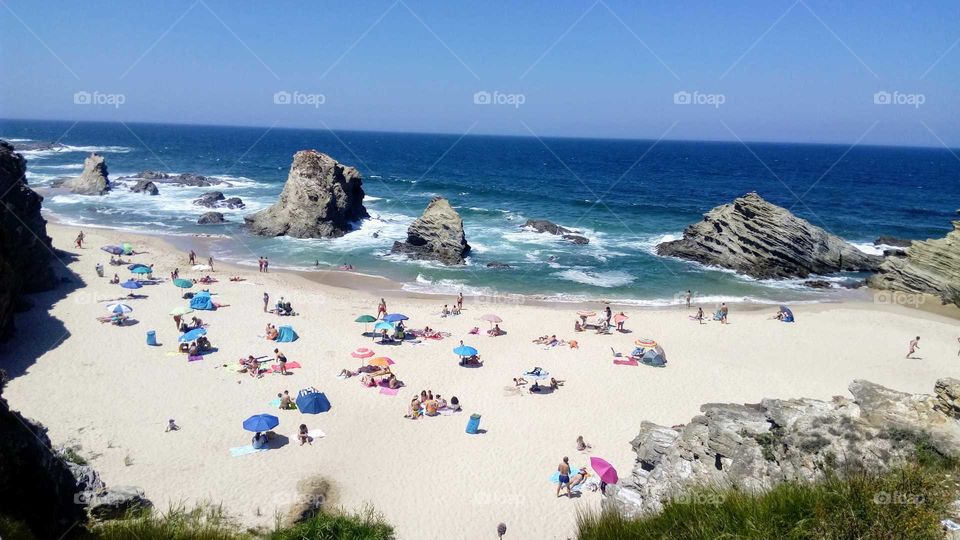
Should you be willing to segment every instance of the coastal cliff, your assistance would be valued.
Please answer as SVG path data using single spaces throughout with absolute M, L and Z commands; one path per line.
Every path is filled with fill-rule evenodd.
M 52 245 L 46 231 L 46 222 L 40 212 L 43 198 L 28 187 L 26 179 L 26 162 L 20 154 L 14 152 L 12 145 L 0 140 L 0 214 L 0 340 L 9 337 L 14 328 L 13 315 L 18 306 L 22 294 L 52 289 L 56 283 L 56 278 L 50 267 Z
M 794 215 L 786 209 L 767 202 L 756 193 L 752 192 L 736 199 L 732 203 L 716 207 L 705 214 L 703 220 L 687 227 L 682 239 L 659 244 L 656 251 L 659 255 L 676 257 L 730 269 L 760 279 L 799 277 L 804 278 L 812 274 L 826 274 L 841 271 L 875 271 L 882 261 L 882 257 L 866 254 L 842 239 Z
M 447 265 L 464 265 L 466 255 L 471 251 L 466 239 L 461 217 L 452 207 L 447 199 L 436 196 L 428 205 L 421 216 L 409 226 L 406 242 L 395 242 L 391 252 L 397 254 L 403 254 L 414 259 L 435 260 Z
M 855 380 L 849 386 L 853 399 L 838 396 L 829 402 L 810 399 L 764 399 L 758 404 L 706 404 L 701 407 L 702 415 L 694 417 L 687 425 L 672 428 L 644 422 L 638 435 L 631 443 L 637 458 L 631 475 L 622 475 L 621 483 L 607 487 L 604 505 L 632 517 L 661 510 L 666 501 L 684 496 L 685 491 L 698 486 L 729 487 L 754 492 L 767 490 L 782 482 L 822 479 L 825 471 L 845 464 L 879 472 L 914 460 L 919 441 L 941 456 L 960 457 L 960 380 L 948 378 L 936 381 L 933 395 L 901 393 L 864 380 Z
M 954 229 L 943 238 L 912 242 L 906 252 L 906 257 L 890 257 L 879 267 L 879 273 L 871 277 L 867 282 L 871 287 L 901 291 L 931 294 L 940 297 L 944 303 L 952 303 L 960 307 L 960 220 L 954 220 L 952 224 Z
M 363 205 L 364 194 L 361 175 L 355 168 L 342 165 L 331 157 L 315 150 L 306 150 L 295 153 L 286 183 L 277 203 L 268 208 L 244 218 L 248 229 L 254 234 L 266 236 L 291 236 L 299 238 L 332 238 L 342 236 L 351 230 L 352 224 L 369 216 Z

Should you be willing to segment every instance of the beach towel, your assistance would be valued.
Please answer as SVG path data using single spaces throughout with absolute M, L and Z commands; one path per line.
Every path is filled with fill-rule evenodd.
M 259 452 L 268 450 L 268 448 L 264 448 L 256 449 L 251 445 L 245 445 L 247 446 L 229 448 L 229 452 L 232 457 L 237 457 Z
M 550 482 L 554 484 L 558 484 L 560 475 L 559 471 L 555 471 L 550 478 Z M 572 478 L 579 473 L 581 469 L 575 467 L 571 467 L 569 476 Z
M 462 411 L 462 409 L 458 409 L 456 410 L 448 408 L 444 408 L 439 410 L 439 414 L 446 416 L 451 416 L 456 413 Z
M 287 361 L 286 364 L 286 368 L 288 371 L 294 369 L 302 367 L 298 362 L 292 361 Z M 272 372 L 277 373 L 280 371 L 280 367 L 279 363 L 271 365 L 270 370 Z
M 307 436 L 312 440 L 325 437 L 325 433 L 320 429 L 315 428 L 308 431 Z M 289 437 L 290 440 L 299 442 L 299 432 L 296 432 Z
M 382 385 L 379 389 L 379 393 L 383 395 L 392 396 L 398 395 L 399 389 L 394 389 L 387 387 L 383 387 Z
M 203 356 L 201 355 L 194 355 L 192 356 L 188 356 L 188 362 L 192 362 L 196 361 L 203 360 Z
M 612 363 L 616 365 L 633 366 L 638 366 L 639 364 L 637 360 L 632 358 L 627 359 L 615 358 Z
M 299 337 L 291 326 L 280 326 L 278 329 L 278 335 L 276 339 L 277 342 L 291 342 L 296 341 Z

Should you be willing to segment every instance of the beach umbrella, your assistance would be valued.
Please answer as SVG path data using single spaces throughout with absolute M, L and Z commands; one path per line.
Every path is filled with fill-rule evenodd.
M 136 266 L 138 267 L 132 269 L 131 271 L 132 273 L 141 275 L 148 274 L 152 273 L 152 269 L 146 266 Z
M 148 267 L 147 265 L 140 263 L 135 263 L 127 266 L 128 270 L 132 271 L 136 268 L 141 267 Z
M 629 318 L 627 315 L 620 313 L 613 317 L 614 322 L 618 324 L 623 322 Z
M 193 282 L 187 279 L 179 278 L 172 280 L 175 287 L 182 288 L 192 288 Z
M 499 323 L 502 322 L 502 318 L 494 314 L 486 314 L 481 317 L 481 320 L 487 321 L 491 323 L 491 324 L 495 323 Z
M 635 345 L 639 347 L 646 348 L 653 348 L 657 346 L 657 341 L 647 338 L 642 338 L 635 341 Z
M 206 335 L 207 330 L 203 328 L 195 328 L 182 334 L 179 338 L 179 342 L 183 343 L 192 341 L 196 340 L 200 336 Z
M 279 423 L 279 419 L 275 416 L 267 414 L 259 414 L 250 417 L 243 422 L 243 428 L 248 431 L 255 432 L 260 432 L 267 431 L 276 427 Z
M 396 363 L 391 359 L 387 357 L 378 357 L 372 359 L 368 361 L 368 365 L 380 367 L 387 367 Z
M 200 264 L 192 266 L 192 269 L 196 271 L 202 271 L 211 270 L 211 268 L 209 265 Z
M 618 475 L 616 470 L 613 466 L 603 459 L 598 457 L 591 457 L 590 462 L 591 466 L 598 475 L 601 481 L 607 484 L 615 484 L 618 480 Z
M 125 304 L 116 303 L 107 305 L 107 311 L 114 313 L 129 313 L 133 311 L 132 307 Z
M 316 414 L 329 411 L 331 409 L 331 405 L 325 394 L 317 392 L 311 392 L 313 393 L 303 394 L 297 397 L 296 401 L 297 409 L 303 414 Z
M 390 322 L 386 321 L 380 321 L 375 325 L 374 330 L 379 331 L 383 330 L 392 331 L 394 328 L 394 324 Z
M 142 288 L 142 285 L 138 282 L 132 279 L 125 282 L 120 285 L 122 288 L 129 289 L 137 289 Z
M 355 322 L 360 323 L 371 323 L 376 321 L 377 320 L 374 316 L 368 315 L 359 315 L 355 320 Z
M 129 255 L 133 254 L 134 250 L 132 244 L 128 243 L 123 243 L 122 248 L 123 255 L 124 254 Z
M 389 322 L 396 322 L 405 320 L 409 320 L 407 316 L 399 313 L 395 313 L 389 314 L 384 315 L 383 320 Z
M 578 311 L 577 314 L 581 317 L 587 318 L 588 317 L 592 317 L 596 315 L 596 312 L 592 311 L 584 310 L 586 311 Z
M 473 347 L 465 345 L 461 345 L 453 349 L 453 353 L 458 355 L 462 357 L 469 356 L 473 356 L 478 354 L 478 350 Z
M 193 312 L 194 310 L 189 307 L 180 306 L 182 307 L 177 307 L 171 310 L 169 314 L 173 316 L 177 315 L 182 316 Z
M 119 255 L 123 254 L 123 248 L 119 246 L 113 245 L 102 246 L 101 250 L 105 251 L 114 255 Z
M 359 348 L 351 353 L 351 357 L 359 359 L 364 359 L 372 357 L 375 353 L 371 350 L 367 348 Z

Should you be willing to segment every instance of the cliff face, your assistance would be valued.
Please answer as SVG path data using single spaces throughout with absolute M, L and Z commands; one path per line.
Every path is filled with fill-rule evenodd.
M 728 204 L 716 207 L 705 214 L 702 221 L 687 227 L 682 239 L 657 245 L 658 255 L 677 257 L 731 269 L 758 278 L 775 278 L 806 277 L 812 274 L 824 274 L 841 271 L 875 271 L 882 261 L 881 257 L 865 254 L 842 239 L 794 215 L 784 208 L 769 203 L 755 193 L 749 193 Z
M 457 265 L 464 264 L 466 255 L 470 252 L 470 247 L 466 240 L 461 217 L 443 197 L 437 197 L 431 201 L 421 216 L 410 225 L 406 242 L 395 242 L 392 251 L 416 259 L 436 260 L 448 265 Z
M 255 234 L 267 236 L 287 235 L 302 238 L 324 238 L 339 237 L 349 232 L 353 223 L 369 216 L 363 205 L 364 193 L 360 174 L 355 168 L 344 166 L 328 155 L 312 150 L 306 150 L 295 153 L 286 184 L 277 203 L 266 209 L 244 218 L 248 229 Z
M 868 284 L 872 287 L 910 292 L 926 293 L 938 296 L 946 303 L 953 303 L 960 306 L 960 219 L 952 222 L 954 229 L 943 238 L 912 242 L 905 257 L 898 258 L 890 257 L 879 267 L 879 273 L 868 279 Z
M 808 481 L 820 478 L 824 470 L 845 462 L 876 470 L 901 465 L 914 458 L 916 438 L 924 437 L 943 455 L 960 456 L 960 379 L 940 379 L 932 395 L 900 393 L 867 381 L 855 380 L 848 387 L 854 399 L 836 397 L 830 402 L 807 399 L 766 399 L 754 405 L 708 404 L 701 407 L 702 414 L 680 428 L 671 428 L 643 422 L 639 435 L 631 442 L 637 456 L 632 474 L 621 474 L 621 482 L 607 487 L 604 503 L 630 516 L 659 511 L 667 500 L 685 496 L 684 492 L 694 486 L 735 487 L 746 490 L 766 490 L 783 481 Z
M 55 286 L 56 280 L 50 268 L 51 256 L 51 240 L 46 233 L 46 223 L 40 213 L 42 198 L 26 185 L 26 163 L 21 155 L 13 152 L 13 147 L 5 141 L 0 141 L 0 339 L 8 338 L 13 330 L 13 314 L 21 294 L 49 290 Z

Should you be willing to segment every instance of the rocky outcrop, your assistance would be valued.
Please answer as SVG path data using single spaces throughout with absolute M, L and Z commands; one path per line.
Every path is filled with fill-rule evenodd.
M 888 236 L 881 236 L 874 240 L 873 245 L 878 246 L 888 246 L 904 248 L 910 247 L 911 240 L 902 239 L 894 237 Z
M 659 255 L 676 257 L 730 269 L 758 278 L 804 278 L 812 274 L 826 274 L 841 271 L 872 271 L 877 269 L 882 261 L 882 257 L 866 254 L 842 239 L 792 214 L 788 210 L 765 201 L 757 193 L 749 193 L 728 204 L 716 207 L 705 214 L 703 220 L 686 228 L 682 239 L 659 244 L 656 251 Z
M 497 261 L 491 261 L 486 264 L 486 268 L 497 269 L 508 269 L 513 268 L 509 264 Z
M 143 171 L 131 176 L 120 177 L 118 180 L 149 180 L 158 183 L 195 187 L 206 187 L 223 184 L 229 184 L 228 182 L 215 178 L 189 173 L 176 175 L 154 171 Z
M 837 396 L 830 402 L 808 399 L 767 399 L 753 405 L 709 404 L 701 406 L 701 414 L 682 427 L 669 428 L 644 421 L 639 434 L 631 443 L 637 456 L 632 474 L 621 474 L 620 482 L 607 488 L 604 504 L 630 516 L 659 511 L 667 500 L 685 496 L 685 492 L 697 486 L 733 487 L 750 491 L 766 490 L 784 481 L 811 481 L 821 478 L 825 470 L 847 464 L 878 471 L 904 464 L 914 458 L 918 441 L 922 441 L 944 456 L 960 457 L 960 400 L 960 379 L 941 379 L 935 386 L 935 395 L 911 394 L 894 391 L 864 380 L 855 380 L 848 386 L 853 399 Z
M 103 195 L 110 189 L 110 185 L 107 166 L 104 157 L 96 153 L 92 153 L 85 159 L 84 168 L 80 176 L 68 180 L 63 183 L 63 187 L 69 189 L 72 193 L 84 195 Z
M 585 245 L 589 243 L 589 239 L 583 236 L 570 234 L 563 234 L 562 238 L 576 245 Z
M 150 195 L 159 195 L 159 190 L 157 186 L 151 181 L 147 180 L 139 180 L 135 185 L 130 188 L 130 191 Z
M 207 212 L 202 215 L 198 219 L 197 223 L 202 225 L 207 224 L 219 224 L 226 223 L 223 214 L 219 212 Z
M 19 141 L 14 144 L 15 151 L 62 151 L 67 149 L 66 145 L 57 142 L 39 141 Z
M 214 191 L 203 194 L 199 198 L 194 200 L 193 204 L 210 208 L 218 208 L 241 209 L 246 206 L 239 197 L 226 198 L 222 192 L 218 191 Z
M 906 257 L 887 258 L 879 268 L 879 273 L 869 278 L 868 283 L 871 287 L 916 293 L 924 293 L 937 296 L 945 303 L 953 303 L 960 307 L 960 220 L 953 220 L 953 230 L 943 238 L 920 241 L 913 241 L 907 250 Z
M 286 235 L 301 238 L 330 238 L 342 236 L 351 230 L 354 223 L 369 216 L 363 205 L 364 192 L 360 173 L 354 168 L 342 165 L 328 155 L 312 150 L 304 150 L 295 154 L 286 183 L 277 203 L 266 209 L 244 218 L 251 233 L 266 236 L 279 236 Z
M 9 337 L 14 329 L 13 314 L 18 305 L 22 294 L 52 289 L 57 283 L 56 277 L 50 267 L 52 249 L 52 242 L 46 232 L 46 221 L 41 215 L 41 203 L 43 198 L 28 187 L 26 177 L 26 162 L 20 154 L 15 153 L 9 143 L 0 140 L 0 340 Z
M 529 219 L 520 227 L 524 228 L 531 229 L 539 233 L 546 233 L 556 235 L 561 235 L 576 232 L 546 220 L 539 220 Z
M 428 205 L 421 216 L 414 221 L 408 229 L 406 242 L 395 242 L 391 252 L 397 254 L 403 254 L 413 259 L 434 260 L 450 265 L 464 264 L 466 255 L 471 251 L 465 237 L 462 219 L 445 198 L 435 197 Z

